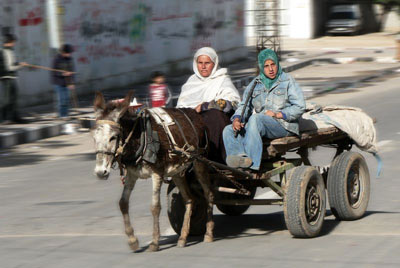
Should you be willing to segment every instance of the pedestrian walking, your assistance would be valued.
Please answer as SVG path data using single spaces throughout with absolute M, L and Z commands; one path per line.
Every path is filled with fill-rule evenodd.
M 23 62 L 18 62 L 15 55 L 14 48 L 17 40 L 15 36 L 9 33 L 4 35 L 3 40 L 3 46 L 0 52 L 0 79 L 2 87 L 1 91 L 0 100 L 0 122 L 10 122 L 21 123 L 25 122 L 21 118 L 18 112 L 18 92 L 17 75 L 17 71 L 27 63 Z
M 156 71 L 152 73 L 151 78 L 152 82 L 149 86 L 149 92 L 151 100 L 151 107 L 166 107 L 170 101 L 172 96 L 171 92 L 168 87 L 168 86 L 165 82 L 165 76 L 162 72 L 158 71 Z
M 60 118 L 65 118 L 69 115 L 70 92 L 75 89 L 75 84 L 74 69 L 75 71 L 74 63 L 72 55 L 73 51 L 72 45 L 68 44 L 64 44 L 61 48 L 59 52 L 55 57 L 53 63 L 53 69 L 60 70 L 65 70 L 65 72 L 56 71 L 52 71 L 52 79 L 57 97 L 58 114 Z

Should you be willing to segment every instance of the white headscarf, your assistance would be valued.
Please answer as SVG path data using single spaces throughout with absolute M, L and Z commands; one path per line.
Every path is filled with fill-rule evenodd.
M 179 108 L 183 107 L 194 108 L 198 105 L 204 102 L 209 102 L 213 100 L 224 99 L 224 100 L 240 102 L 240 97 L 238 92 L 227 73 L 227 69 L 225 68 L 218 69 L 218 65 L 219 61 L 218 56 L 213 48 L 209 47 L 203 47 L 195 53 L 193 61 L 193 67 L 194 73 L 182 87 L 181 93 L 178 100 L 177 107 Z M 199 72 L 197 66 L 197 58 L 203 55 L 208 56 L 214 63 L 214 67 L 209 77 L 203 77 Z

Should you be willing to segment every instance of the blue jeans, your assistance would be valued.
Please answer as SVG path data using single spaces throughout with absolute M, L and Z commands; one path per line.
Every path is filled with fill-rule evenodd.
M 69 90 L 67 87 L 63 86 L 55 85 L 55 90 L 57 94 L 57 100 L 59 117 L 64 117 L 68 116 L 69 106 L 69 102 L 70 98 L 69 93 L 70 95 Z
M 235 139 L 235 133 L 231 125 L 226 126 L 223 132 L 223 139 L 227 155 L 246 155 L 251 158 L 253 162 L 250 168 L 255 170 L 259 170 L 262 156 L 263 143 L 262 142 L 262 136 L 271 139 L 285 137 L 291 135 L 291 133 L 281 126 L 281 124 L 276 119 L 264 114 L 261 113 L 257 114 L 253 114 L 245 126 L 245 136 L 238 135 Z

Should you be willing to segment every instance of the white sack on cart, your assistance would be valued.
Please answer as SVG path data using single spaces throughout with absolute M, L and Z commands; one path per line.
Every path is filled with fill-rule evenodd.
M 365 113 L 360 108 L 341 106 L 331 105 L 323 107 L 313 104 L 307 103 L 307 112 L 303 114 L 299 122 L 300 126 L 300 131 L 314 130 L 334 126 L 348 134 L 349 136 L 361 150 L 366 151 L 375 155 L 378 151 L 377 144 L 376 130 L 374 126 L 373 119 Z

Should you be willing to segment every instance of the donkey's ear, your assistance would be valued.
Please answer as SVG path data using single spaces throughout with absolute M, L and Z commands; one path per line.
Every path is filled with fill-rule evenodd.
M 121 106 L 125 107 L 129 107 L 129 105 L 132 99 L 134 92 L 133 90 L 130 90 L 126 96 L 123 102 L 123 105 Z
M 105 101 L 103 95 L 100 91 L 96 91 L 96 93 L 94 103 L 94 110 L 96 113 L 96 117 L 102 113 L 104 111 L 105 107 Z
M 124 100 L 121 105 L 121 110 L 119 116 L 120 117 L 128 110 L 132 97 L 134 93 L 134 91 L 132 90 L 130 90 L 124 99 Z

